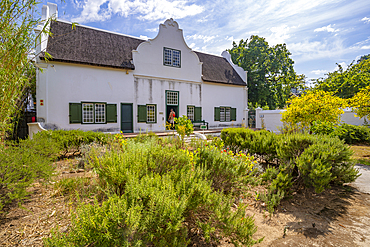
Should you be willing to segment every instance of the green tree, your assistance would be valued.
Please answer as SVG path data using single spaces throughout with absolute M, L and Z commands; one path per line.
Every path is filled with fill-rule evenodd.
M 350 106 L 353 107 L 353 111 L 355 112 L 357 116 L 361 118 L 364 117 L 368 119 L 369 119 L 370 115 L 370 85 L 365 88 L 361 89 L 354 97 L 350 99 Z
M 0 140 L 1 144 L 10 132 L 11 134 L 25 97 L 25 91 L 29 89 L 30 85 L 34 82 L 35 68 L 32 62 L 34 57 L 33 50 L 35 43 L 39 36 L 36 35 L 33 30 L 40 24 L 40 19 L 36 19 L 33 10 L 36 6 L 37 2 L 34 0 L 21 1 L 23 0 L 2 0 L 0 3 L 0 41 L 1 39 L 0 51 Z M 42 33 L 46 32 L 44 27 Z
M 344 113 L 343 108 L 347 106 L 347 101 L 336 96 L 332 96 L 330 92 L 320 91 L 308 91 L 306 94 L 300 97 L 295 97 L 291 98 L 288 102 L 289 105 L 286 110 L 282 114 L 282 121 L 289 125 L 297 125 L 302 128 L 310 128 L 314 121 L 318 121 L 335 123 L 339 123 L 341 114 Z
M 352 97 L 363 88 L 364 88 L 370 85 L 370 55 L 362 56 L 356 63 L 352 62 L 345 70 L 339 63 L 337 71 L 327 73 L 327 78 L 323 79 L 321 78 L 315 81 L 315 89 L 331 92 L 336 96 L 347 99 Z
M 248 72 L 247 78 L 248 90 L 248 101 L 254 105 L 267 106 L 271 109 L 282 108 L 291 95 L 291 88 L 303 89 L 305 80 L 304 75 L 296 75 L 293 66 L 294 62 L 290 57 L 291 53 L 287 49 L 285 44 L 278 44 L 272 47 L 270 47 L 265 39 L 261 37 L 252 35 L 249 40 L 241 40 L 238 45 L 233 41 L 233 48 L 228 50 L 234 63 L 241 67 Z

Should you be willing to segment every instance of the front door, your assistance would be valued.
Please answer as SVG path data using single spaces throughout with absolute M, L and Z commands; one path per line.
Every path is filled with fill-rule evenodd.
M 124 133 L 132 133 L 133 131 L 133 105 L 129 103 L 121 103 L 121 131 Z
M 179 111 L 179 91 L 166 90 L 166 121 L 168 121 L 170 111 L 173 109 L 175 113 L 175 117 L 177 118 L 180 116 Z

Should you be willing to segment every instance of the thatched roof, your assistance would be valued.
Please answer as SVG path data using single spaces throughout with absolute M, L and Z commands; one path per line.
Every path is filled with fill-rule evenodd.
M 76 25 L 75 30 L 72 30 L 72 24 L 59 21 L 52 21 L 50 30 L 53 35 L 49 37 L 46 51 L 52 56 L 51 60 L 55 61 L 76 63 L 126 69 L 135 69 L 134 64 L 131 63 L 132 59 L 132 51 L 137 49 L 138 45 L 146 40 L 140 39 L 123 35 L 117 34 L 95 29 Z M 202 71 L 204 81 L 245 86 L 246 84 L 225 58 L 204 53 L 196 52 L 201 62 L 203 62 Z
M 239 75 L 225 58 L 218 56 L 203 53 L 195 51 L 199 58 L 202 63 L 203 61 L 202 71 L 203 77 L 201 78 L 205 81 L 212 82 L 229 84 L 246 86 L 246 84 Z
M 131 63 L 132 57 L 132 50 L 135 50 L 139 44 L 146 40 L 143 40 L 127 36 L 111 33 L 76 25 L 76 29 L 72 31 L 72 24 L 56 21 L 52 21 L 50 30 L 53 35 L 49 37 L 46 51 L 53 57 L 52 61 L 57 61 L 77 63 L 101 66 L 128 69 L 134 69 L 134 65 Z

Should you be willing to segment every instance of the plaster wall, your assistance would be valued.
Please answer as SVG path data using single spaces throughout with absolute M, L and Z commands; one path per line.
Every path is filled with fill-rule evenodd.
M 235 125 L 241 125 L 247 123 L 245 122 L 247 112 L 244 110 L 247 109 L 247 87 L 243 86 L 236 86 L 224 84 L 216 83 L 212 83 L 204 82 L 203 85 L 203 100 L 202 98 L 203 105 L 202 109 L 203 113 L 203 119 L 206 120 L 211 128 L 224 127 Z M 236 116 L 237 120 L 232 122 L 226 122 L 214 121 L 214 107 L 218 107 L 221 106 L 236 108 Z
M 280 133 L 279 129 L 278 128 L 283 126 L 283 123 L 281 121 L 282 115 L 280 114 L 286 110 L 262 110 L 261 108 L 257 108 L 256 111 L 256 128 L 262 128 L 262 120 L 264 123 L 264 127 L 265 125 L 266 130 L 268 130 L 275 133 Z M 351 110 L 350 108 L 345 108 L 343 114 L 341 114 L 341 121 L 348 124 L 355 125 L 360 125 L 364 124 L 364 119 L 362 118 L 355 117 L 355 115 Z
M 94 130 L 100 129 L 107 131 L 119 131 L 120 125 L 119 103 L 132 103 L 134 100 L 133 74 L 129 70 L 127 75 L 125 70 L 114 69 L 92 66 L 88 66 L 53 62 L 47 64 L 42 72 L 38 71 L 38 77 L 36 90 L 37 100 L 37 113 L 38 121 L 44 123 L 46 128 Z M 82 102 L 98 102 L 117 103 L 118 116 L 117 123 L 97 124 L 69 124 L 69 103 L 79 103 Z M 42 104 L 39 100 L 43 100 L 43 106 Z
M 137 122 L 137 105 L 156 104 L 157 108 L 157 124 L 138 123 L 134 124 L 135 128 L 134 129 L 135 132 L 144 131 L 164 131 L 167 118 L 166 113 L 166 90 L 177 91 L 179 92 L 179 108 L 175 115 L 178 117 L 183 115 L 187 115 L 187 105 L 202 106 L 202 96 L 201 98 L 202 90 L 202 86 L 200 83 L 196 83 L 183 81 L 178 81 L 152 78 L 136 77 L 134 84 L 135 89 L 134 90 L 135 99 L 134 104 L 134 122 Z
M 179 27 L 176 21 L 170 19 L 159 26 L 159 32 L 156 38 L 150 40 L 142 43 L 138 46 L 137 50 L 133 52 L 133 62 L 135 66 L 135 75 L 155 77 L 158 78 L 164 78 L 174 80 L 179 80 L 191 82 L 201 82 L 202 68 L 198 57 L 186 44 L 183 37 L 183 31 Z M 181 67 L 164 66 L 164 48 L 169 48 L 181 51 Z

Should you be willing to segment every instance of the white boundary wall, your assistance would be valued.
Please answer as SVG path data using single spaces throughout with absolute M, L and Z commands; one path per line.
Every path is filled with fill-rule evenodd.
M 282 116 L 281 114 L 286 110 L 262 110 L 261 108 L 257 108 L 256 111 L 256 128 L 262 128 L 262 122 L 264 122 L 264 127 L 265 125 L 266 130 L 268 130 L 275 133 L 280 133 L 279 129 L 278 128 L 283 126 L 283 124 L 281 120 Z M 351 108 L 346 108 L 345 107 L 344 112 L 341 116 L 341 121 L 348 124 L 355 125 L 363 125 L 364 123 L 364 118 L 355 117 L 355 113 L 351 112 Z

